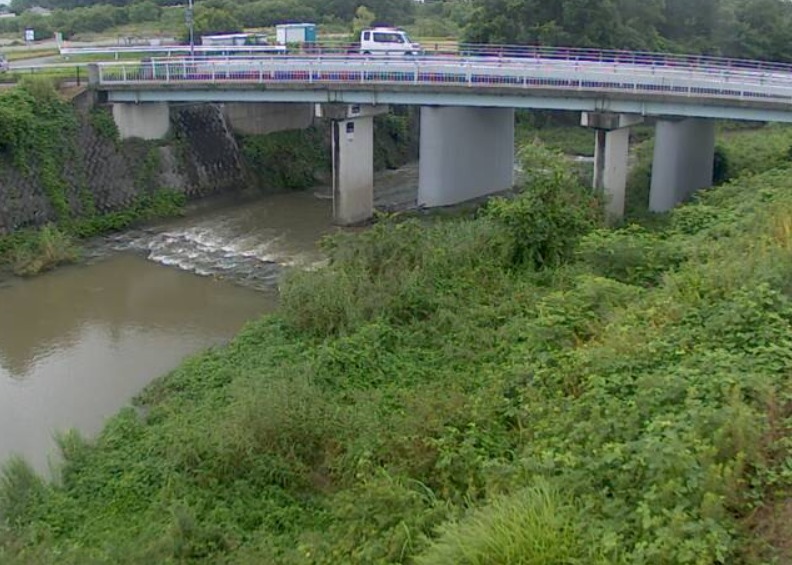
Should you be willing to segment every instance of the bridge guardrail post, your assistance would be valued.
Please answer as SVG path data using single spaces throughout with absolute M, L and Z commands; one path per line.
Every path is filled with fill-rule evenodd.
M 89 85 L 99 85 L 102 81 L 102 71 L 98 64 L 94 63 L 88 64 L 88 81 Z

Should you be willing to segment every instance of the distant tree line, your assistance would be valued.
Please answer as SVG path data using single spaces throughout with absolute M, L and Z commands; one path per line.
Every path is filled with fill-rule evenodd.
M 410 23 L 416 5 L 413 0 L 195 0 L 195 17 L 196 31 L 203 33 L 235 32 L 247 27 L 268 27 L 279 23 L 300 22 L 317 22 L 351 24 L 358 8 L 363 4 L 377 16 L 378 21 L 396 24 Z M 67 37 L 77 33 L 98 32 L 120 25 L 159 20 L 163 8 L 176 5 L 184 7 L 188 4 L 186 0 L 80 0 L 12 0 L 11 9 L 21 17 L 0 21 L 0 32 L 20 32 L 27 27 L 35 28 L 37 37 L 50 37 L 54 31 L 60 31 Z M 54 10 L 51 16 L 39 16 L 25 11 L 33 6 L 38 6 Z
M 234 17 L 245 19 L 256 19 L 260 16 L 275 18 L 277 14 L 287 19 L 299 16 L 311 16 L 315 19 L 334 18 L 343 21 L 350 22 L 359 6 L 364 5 L 382 18 L 401 22 L 409 19 L 416 3 L 412 0 L 195 0 L 196 6 L 226 11 Z M 142 1 L 140 0 L 12 0 L 10 9 L 18 15 L 35 5 L 53 10 L 71 10 L 77 8 L 86 8 L 99 6 L 128 8 Z M 159 6 L 185 6 L 188 0 L 142 0 Z
M 43 16 L 25 12 L 21 13 L 17 18 L 7 19 L 0 19 L 0 32 L 21 32 L 26 28 L 31 28 L 35 31 L 36 39 L 50 38 L 55 31 L 62 32 L 66 38 L 77 33 L 94 32 L 100 32 L 113 27 L 130 23 L 154 22 L 159 20 L 163 8 L 153 0 L 140 0 L 127 6 L 116 6 L 108 4 L 99 4 L 71 9 L 55 9 L 50 16 Z
M 556 45 L 702 53 L 727 56 L 792 61 L 792 3 L 787 0 L 468 0 L 459 0 L 469 5 L 468 23 L 464 37 L 471 42 Z
M 305 21 L 336 25 L 350 29 L 361 23 L 355 17 L 362 5 L 375 23 L 409 25 L 421 35 L 440 37 L 457 33 L 465 41 L 481 43 L 530 44 L 609 48 L 655 51 L 687 52 L 792 62 L 792 0 L 426 0 L 425 5 L 409 0 L 196 0 L 195 24 L 198 34 L 232 32 L 252 27 L 266 27 L 281 23 Z M 12 10 L 21 14 L 19 18 L 0 20 L 0 31 L 20 31 L 32 26 L 40 37 L 50 36 L 53 31 L 61 31 L 66 36 L 84 32 L 100 32 L 118 25 L 159 20 L 166 6 L 186 6 L 187 0 L 12 0 Z M 53 15 L 45 18 L 24 11 L 33 5 L 54 9 Z

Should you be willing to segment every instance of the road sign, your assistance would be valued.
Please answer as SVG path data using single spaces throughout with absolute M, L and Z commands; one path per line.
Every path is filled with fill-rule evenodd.
M 192 25 L 194 18 L 193 9 L 189 8 L 188 7 L 185 11 L 185 23 L 188 25 Z
M 31 28 L 26 28 L 24 33 L 25 41 L 28 42 L 33 42 L 35 39 L 35 33 L 33 29 Z

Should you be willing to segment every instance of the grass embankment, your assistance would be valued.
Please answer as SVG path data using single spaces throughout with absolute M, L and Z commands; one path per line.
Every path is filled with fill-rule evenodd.
M 125 227 L 136 221 L 179 213 L 184 204 L 184 195 L 154 187 L 157 153 L 154 149 L 139 169 L 140 178 L 136 180 L 148 189 L 126 210 L 104 214 L 96 212 L 93 193 L 85 186 L 75 187 L 70 183 L 67 163 L 71 162 L 71 173 L 79 178 L 86 173 L 73 164 L 79 160 L 76 135 L 79 117 L 74 107 L 59 97 L 49 80 L 27 78 L 18 87 L 0 93 L 0 167 L 19 171 L 29 181 L 41 187 L 56 218 L 55 222 L 36 228 L 18 229 L 8 235 L 0 236 L 0 267 L 7 266 L 18 275 L 32 275 L 75 260 L 79 257 L 78 240 Z M 90 116 L 91 124 L 100 135 L 120 144 L 114 122 L 107 112 L 97 110 Z M 5 190 L 20 190 L 10 186 Z
M 60 53 L 57 48 L 45 48 L 41 49 L 11 50 L 6 50 L 6 56 L 9 61 L 17 61 L 52 56 L 56 56 Z
M 140 396 L 144 412 L 128 409 L 113 418 L 94 443 L 70 434 L 60 440 L 66 457 L 59 484 L 43 483 L 18 461 L 7 467 L 1 491 L 0 561 L 7 563 L 149 563 L 153 562 L 506 564 L 511 563 L 762 563 L 789 538 L 789 445 L 792 349 L 792 178 L 788 164 L 702 194 L 699 201 L 674 210 L 663 230 L 598 228 L 599 207 L 575 179 L 543 157 L 528 187 L 514 200 L 495 200 L 474 216 L 422 224 L 412 220 L 383 222 L 362 234 L 337 237 L 326 244 L 330 265 L 313 273 L 296 273 L 283 284 L 281 312 L 249 325 L 232 343 L 189 360 Z

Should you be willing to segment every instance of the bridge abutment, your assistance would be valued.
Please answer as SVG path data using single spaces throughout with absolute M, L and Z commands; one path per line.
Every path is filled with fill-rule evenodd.
M 169 103 L 163 102 L 127 103 L 117 102 L 112 105 L 112 113 L 121 139 L 136 138 L 147 140 L 163 139 L 168 134 L 170 127 L 170 116 Z
M 421 106 L 418 204 L 430 207 L 450 205 L 510 189 L 514 183 L 514 108 L 431 107 Z
M 669 210 L 686 199 L 695 191 L 712 185 L 715 141 L 714 120 L 691 118 L 677 121 L 661 120 L 657 121 L 650 190 L 649 209 L 655 212 L 663 212 Z
M 610 220 L 617 220 L 623 218 L 625 207 L 625 199 L 628 167 L 630 126 L 642 122 L 642 117 L 635 115 L 592 112 L 583 112 L 581 119 L 581 125 L 595 129 L 596 138 L 595 149 L 593 184 L 594 189 L 601 191 L 605 194 L 607 200 L 606 207 L 606 214 Z

